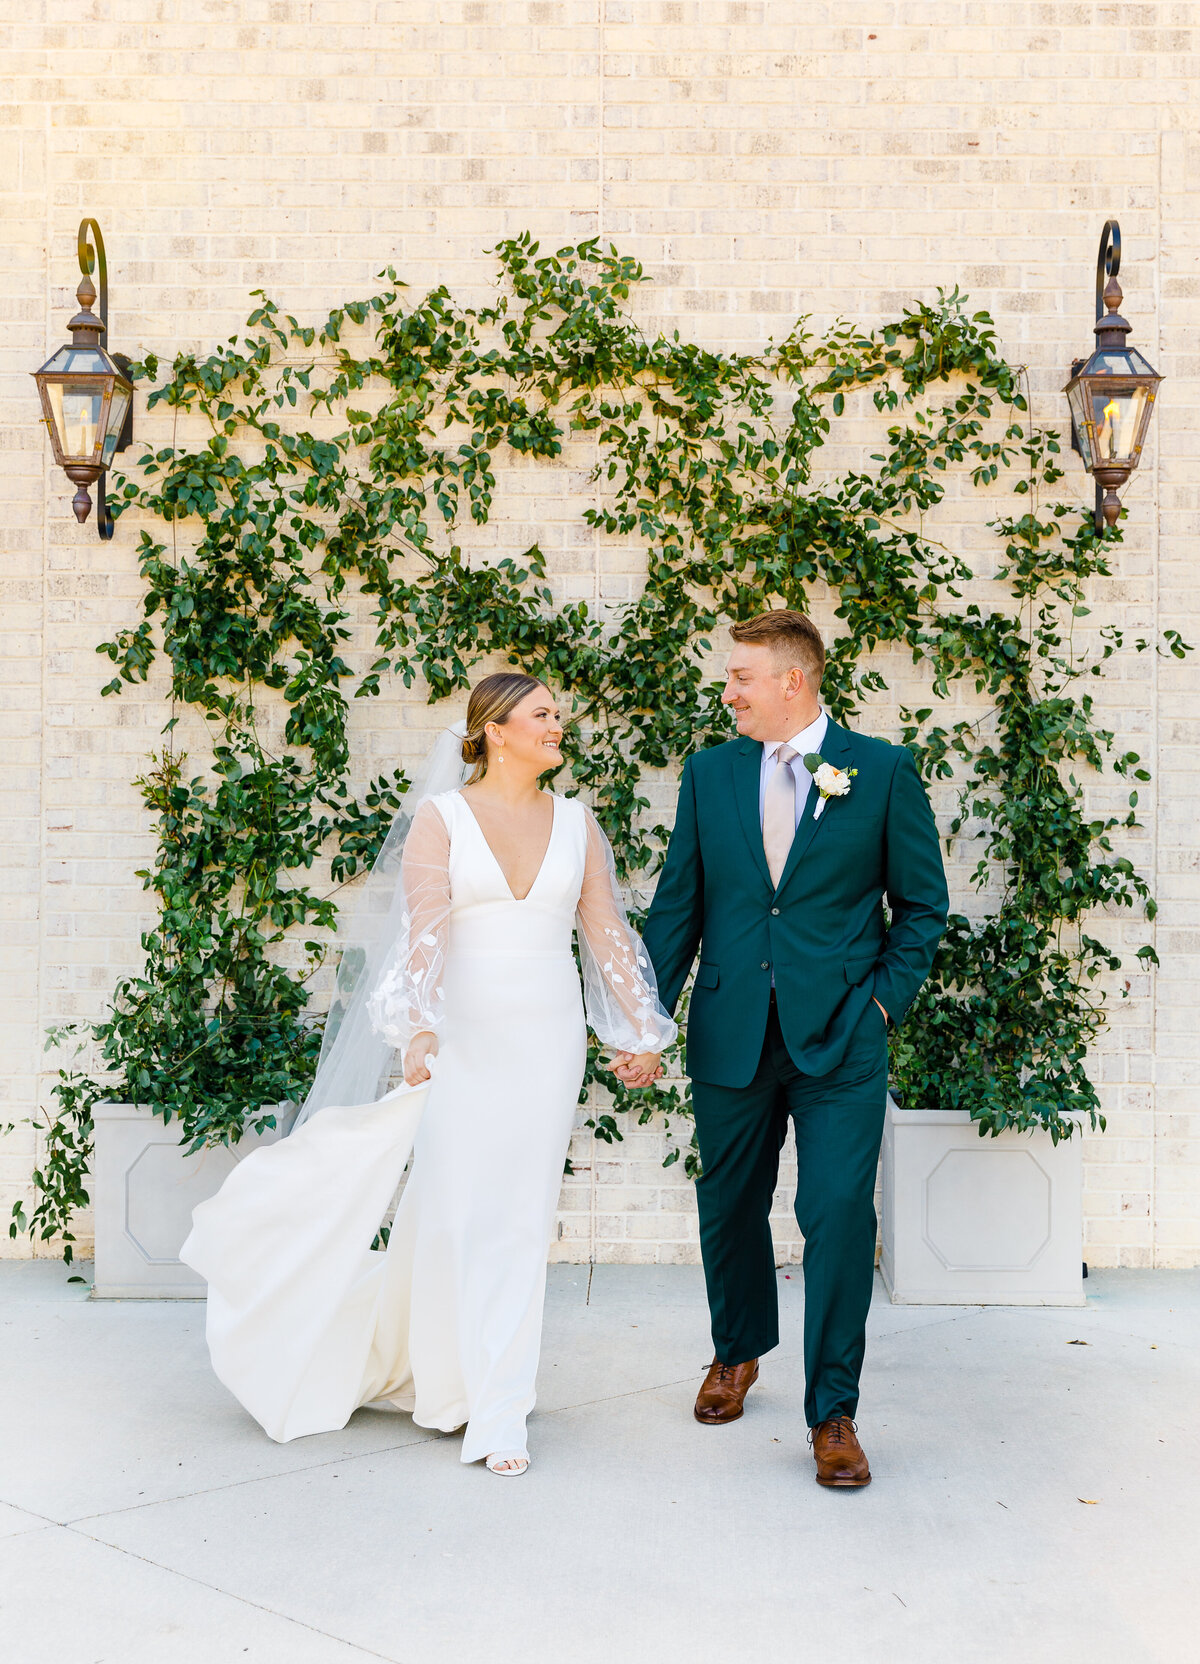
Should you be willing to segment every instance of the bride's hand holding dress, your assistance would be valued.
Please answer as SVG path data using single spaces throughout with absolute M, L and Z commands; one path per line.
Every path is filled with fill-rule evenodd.
M 404 1056 L 403 1072 L 406 1085 L 415 1086 L 431 1079 L 430 1060 L 436 1057 L 438 1046 L 436 1034 L 425 1032 L 415 1035 Z

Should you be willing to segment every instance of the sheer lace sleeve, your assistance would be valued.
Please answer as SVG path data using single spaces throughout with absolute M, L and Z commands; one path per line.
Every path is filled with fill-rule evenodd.
M 449 864 L 450 839 L 447 826 L 434 800 L 425 800 L 415 814 L 404 845 L 401 866 L 402 901 L 396 937 L 379 980 L 367 1003 L 371 1027 L 396 1048 L 405 1049 L 415 1034 L 425 1031 L 438 1032 L 443 1012 L 442 972 L 444 966 L 450 909 Z
M 577 931 L 582 965 L 587 1019 L 599 1040 L 627 1052 L 660 1052 L 676 1038 L 677 1027 L 659 1002 L 653 969 L 640 938 L 628 921 L 616 881 L 615 867 L 610 845 L 594 816 L 587 809 L 587 850 L 584 878 L 577 913 Z

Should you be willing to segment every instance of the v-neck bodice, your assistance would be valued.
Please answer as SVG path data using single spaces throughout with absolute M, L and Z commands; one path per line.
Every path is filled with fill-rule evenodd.
M 509 899 L 517 904 L 522 904 L 530 899 L 537 887 L 551 852 L 557 825 L 559 798 L 550 792 L 552 814 L 550 831 L 540 864 L 529 887 L 524 896 L 516 896 L 486 833 L 460 789 L 456 794 L 466 811 L 466 816 L 474 825 L 503 883 Z
M 451 952 L 568 954 L 586 867 L 587 824 L 581 803 L 554 795 L 550 836 L 535 880 L 524 898 L 516 899 L 477 819 L 459 791 L 435 799 L 449 831 L 449 923 Z

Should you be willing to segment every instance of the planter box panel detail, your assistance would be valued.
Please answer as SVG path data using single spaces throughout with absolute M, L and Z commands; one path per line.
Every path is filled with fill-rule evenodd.
M 187 1156 L 178 1141 L 178 1130 L 139 1105 L 103 1103 L 94 1108 L 95 1136 L 93 1171 L 95 1214 L 95 1272 L 92 1298 L 205 1298 L 206 1283 L 178 1260 L 178 1252 L 190 1231 L 192 1209 L 215 1194 L 234 1165 L 249 1152 L 280 1137 L 296 1111 L 292 1104 L 277 1106 L 278 1129 L 246 1135 L 235 1148 L 212 1147 Z
M 883 1215 L 881 1269 L 892 1303 L 1082 1305 L 1082 1166 L 1080 1133 L 1055 1146 L 1046 1132 L 982 1138 L 967 1112 L 904 1111 L 889 1102 L 883 1143 Z

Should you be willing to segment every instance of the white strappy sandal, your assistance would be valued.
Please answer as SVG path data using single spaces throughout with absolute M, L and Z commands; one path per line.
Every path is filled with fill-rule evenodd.
M 525 1473 L 529 1466 L 529 1458 L 526 1452 L 522 1451 L 500 1451 L 489 1454 L 484 1461 L 488 1471 L 503 1477 L 515 1477 Z

